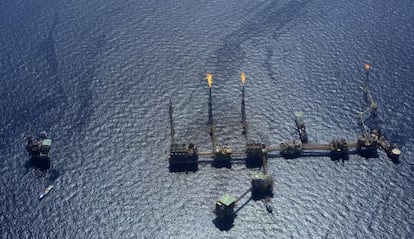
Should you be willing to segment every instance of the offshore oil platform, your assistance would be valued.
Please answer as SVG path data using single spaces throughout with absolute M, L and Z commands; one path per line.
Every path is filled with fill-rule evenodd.
M 26 136 L 26 140 L 25 147 L 29 154 L 30 158 L 30 163 L 34 166 L 44 170 L 50 169 L 50 165 L 51 165 L 50 161 L 49 154 L 51 147 L 52 140 L 47 135 L 46 131 L 41 131 L 39 135 L 38 139 L 36 139 L 30 134 Z
M 171 100 L 169 107 L 170 129 L 171 140 L 169 157 L 168 158 L 170 172 L 198 171 L 199 158 L 207 159 L 215 167 L 231 167 L 232 161 L 237 160 L 244 160 L 247 168 L 261 168 L 261 171 L 255 173 L 251 179 L 251 186 L 240 196 L 236 198 L 226 193 L 216 201 L 214 213 L 218 222 L 229 222 L 232 224 L 237 212 L 240 208 L 235 211 L 236 203 L 251 192 L 251 199 L 263 201 L 268 212 L 272 213 L 272 208 L 270 203 L 273 196 L 274 180 L 272 176 L 268 174 L 267 164 L 269 158 L 280 158 L 291 159 L 298 158 L 302 156 L 310 156 L 305 153 L 314 152 L 326 152 L 329 157 L 333 160 L 348 160 L 350 154 L 357 154 L 366 158 L 378 158 L 378 148 L 382 148 L 390 159 L 395 163 L 398 163 L 401 152 L 396 144 L 391 144 L 381 133 L 380 129 L 369 129 L 366 124 L 366 120 L 374 114 L 378 107 L 368 87 L 371 66 L 365 63 L 365 80 L 363 88 L 364 94 L 370 104 L 365 110 L 359 113 L 359 118 L 362 134 L 355 142 L 349 142 L 344 139 L 333 139 L 330 143 L 322 144 L 317 144 L 309 143 L 303 113 L 298 111 L 294 113 L 294 120 L 297 130 L 299 141 L 294 140 L 283 142 L 276 146 L 267 147 L 264 143 L 253 142 L 248 139 L 248 127 L 245 106 L 245 91 L 246 75 L 241 73 L 242 90 L 241 109 L 241 116 L 242 134 L 246 140 L 245 150 L 239 151 L 234 151 L 229 147 L 217 144 L 216 133 L 216 126 L 213 119 L 212 98 L 212 86 L 213 82 L 211 74 L 207 74 L 207 79 L 209 90 L 208 113 L 208 120 L 209 132 L 213 146 L 212 151 L 202 152 L 198 152 L 196 144 L 176 144 L 173 117 L 173 108 Z

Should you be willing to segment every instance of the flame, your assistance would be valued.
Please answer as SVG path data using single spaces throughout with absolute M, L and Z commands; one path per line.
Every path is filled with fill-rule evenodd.
M 367 63 L 364 64 L 364 69 L 367 71 L 369 71 L 371 67 L 371 65 Z
M 207 74 L 206 78 L 207 78 L 209 88 L 213 87 L 212 86 L 213 80 L 212 79 L 212 75 L 211 74 Z
M 246 77 L 245 73 L 243 71 L 241 74 L 241 79 L 243 87 L 245 85 Z

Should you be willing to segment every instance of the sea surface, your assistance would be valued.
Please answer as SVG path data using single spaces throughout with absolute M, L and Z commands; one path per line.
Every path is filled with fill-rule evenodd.
M 186 0 L 0 0 L 0 7 L 0 198 L 0 238 L 414 238 L 414 222 L 414 0 L 329 0 L 228 0 L 224 1 Z M 275 178 L 275 194 L 272 200 L 273 214 L 268 213 L 262 202 L 248 201 L 239 212 L 232 228 L 223 231 L 213 223 L 215 202 L 225 191 L 238 197 L 250 186 L 249 178 L 260 169 L 247 169 L 243 163 L 234 164 L 232 168 L 215 168 L 204 162 L 195 173 L 169 173 L 167 159 L 170 141 L 168 111 L 170 96 L 173 102 L 177 142 L 198 144 L 201 152 L 212 148 L 208 132 L 208 90 L 205 73 L 213 74 L 213 109 L 219 143 L 241 150 L 245 143 L 240 126 L 241 72 L 246 72 L 246 108 L 250 139 L 269 145 L 297 138 L 293 120 L 293 111 L 303 111 L 310 142 L 325 143 L 340 137 L 354 143 L 361 133 L 357 114 L 369 105 L 363 95 L 364 63 L 371 63 L 370 89 L 379 106 L 377 115 L 367 121 L 370 127 L 380 127 L 383 133 L 402 150 L 399 164 L 393 164 L 381 150 L 378 158 L 368 159 L 353 154 L 345 163 L 332 161 L 327 157 L 308 157 L 292 160 L 276 158 L 269 161 L 269 174 Z M 28 156 L 23 145 L 26 132 L 38 133 L 42 129 L 47 130 L 53 140 L 51 155 L 53 169 L 45 172 L 27 166 Z M 56 187 L 41 202 L 37 197 L 51 183 Z M 249 199 L 243 198 L 239 207 Z

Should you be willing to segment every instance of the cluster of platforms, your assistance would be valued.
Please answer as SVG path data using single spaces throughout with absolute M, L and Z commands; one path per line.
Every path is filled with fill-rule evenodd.
M 371 116 L 377 110 L 377 104 L 375 103 L 367 85 L 369 77 L 370 66 L 366 63 L 365 68 L 366 73 L 364 91 L 366 96 L 370 103 L 370 107 L 359 114 L 362 134 L 356 141 L 351 143 L 342 138 L 334 139 L 329 143 L 325 144 L 315 144 L 309 143 L 308 136 L 305 125 L 304 117 L 302 112 L 294 112 L 294 119 L 297 130 L 299 140 L 287 141 L 277 145 L 267 146 L 264 144 L 250 141 L 248 137 L 244 95 L 245 87 L 245 76 L 243 72 L 241 76 L 243 89 L 242 90 L 241 112 L 242 118 L 242 133 L 245 137 L 246 141 L 245 149 L 241 151 L 234 151 L 229 147 L 221 146 L 217 144 L 214 119 L 213 121 L 211 94 L 212 82 L 212 77 L 209 73 L 207 77 L 209 88 L 209 119 L 208 121 L 213 148 L 210 152 L 198 152 L 196 144 L 179 144 L 175 143 L 175 134 L 173 120 L 173 110 L 171 101 L 170 103 L 170 118 L 171 140 L 169 159 L 169 166 L 170 172 L 189 171 L 198 171 L 199 158 L 208 159 L 212 159 L 211 162 L 214 167 L 228 167 L 230 168 L 233 160 L 244 160 L 247 168 L 261 168 L 263 171 L 255 173 L 251 179 L 251 187 L 238 198 L 226 194 L 219 198 L 216 203 L 216 207 L 214 211 L 218 219 L 223 220 L 233 219 L 235 215 L 234 207 L 239 200 L 250 192 L 252 200 L 263 200 L 268 211 L 271 212 L 270 200 L 273 196 L 274 180 L 267 172 L 267 162 L 269 158 L 275 158 L 279 157 L 289 159 L 312 155 L 308 152 L 322 152 L 333 160 L 348 160 L 350 154 L 357 154 L 366 158 L 373 158 L 378 157 L 378 148 L 382 148 L 394 163 L 398 163 L 401 152 L 395 144 L 391 144 L 381 133 L 380 129 L 369 129 L 365 124 L 366 118 Z
M 324 151 L 333 160 L 348 160 L 350 154 L 356 154 L 366 158 L 374 158 L 378 157 L 378 148 L 382 148 L 393 162 L 398 163 L 401 152 L 395 144 L 391 144 L 377 129 L 372 129 L 368 137 L 362 136 L 358 138 L 356 143 L 348 143 L 344 138 L 334 139 L 328 144 L 311 144 L 295 141 L 284 142 L 277 146 L 268 147 L 264 144 L 256 143 L 250 143 L 246 144 L 245 152 L 235 151 L 228 147 L 220 146 L 216 146 L 214 152 L 198 152 L 196 144 L 172 144 L 170 150 L 169 163 L 170 171 L 174 172 L 183 171 L 198 171 L 198 161 L 199 157 L 212 157 L 212 166 L 219 167 L 231 167 L 232 156 L 236 155 L 238 161 L 244 155 L 246 167 L 251 168 L 262 166 L 262 157 L 267 157 L 268 152 L 279 152 L 279 155 L 273 153 L 270 157 L 281 157 L 287 159 L 291 159 L 298 158 L 302 156 L 307 156 L 306 153 L 312 151 Z

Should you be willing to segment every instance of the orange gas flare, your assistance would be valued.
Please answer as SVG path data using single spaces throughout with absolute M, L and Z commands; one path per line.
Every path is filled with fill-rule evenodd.
M 369 71 L 371 67 L 371 65 L 367 63 L 364 64 L 364 69 L 367 71 Z
M 213 87 L 212 86 L 213 80 L 212 79 L 212 75 L 211 74 L 207 74 L 206 78 L 207 78 L 209 88 Z
M 243 71 L 241 74 L 241 79 L 243 87 L 245 85 L 246 77 L 245 73 Z

